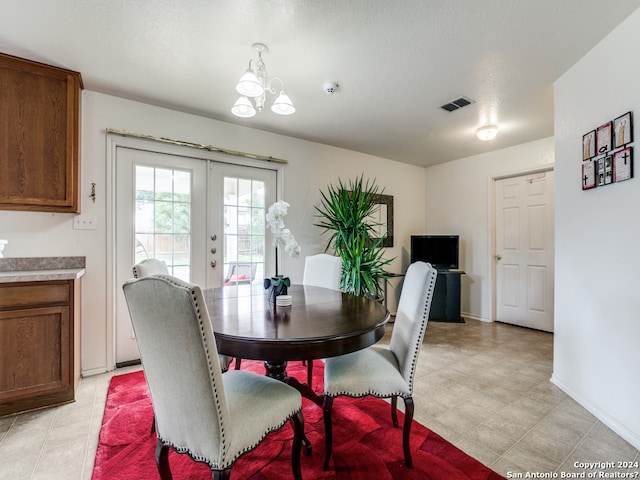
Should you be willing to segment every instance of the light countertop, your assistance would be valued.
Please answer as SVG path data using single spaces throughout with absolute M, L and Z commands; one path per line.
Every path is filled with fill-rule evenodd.
M 85 257 L 24 257 L 20 258 L 4 258 L 0 259 L 0 283 L 26 282 L 60 280 L 74 280 L 83 276 L 85 272 Z

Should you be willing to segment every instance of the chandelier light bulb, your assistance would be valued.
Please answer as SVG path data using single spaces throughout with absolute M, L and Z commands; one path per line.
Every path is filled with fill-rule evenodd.
M 482 141 L 486 141 L 493 140 L 496 136 L 499 128 L 495 125 L 487 125 L 482 127 L 481 127 L 476 131 L 476 135 L 478 139 Z
M 281 115 L 291 115 L 296 111 L 290 98 L 283 90 L 272 105 L 271 110 L 275 113 Z
M 241 96 L 235 103 L 231 110 L 233 114 L 239 117 L 244 118 L 248 118 L 252 117 L 256 115 L 256 110 L 249 99 L 245 96 Z
M 242 76 L 236 85 L 236 91 L 241 95 L 247 97 L 258 97 L 264 93 L 264 88 L 257 77 L 250 67 Z

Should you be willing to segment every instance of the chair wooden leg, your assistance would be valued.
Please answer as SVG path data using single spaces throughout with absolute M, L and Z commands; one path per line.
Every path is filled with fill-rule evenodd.
M 307 383 L 311 388 L 312 384 L 312 378 L 313 364 L 313 360 L 308 360 L 307 363 L 308 363 L 307 372 Z
M 168 458 L 169 450 L 169 446 L 163 444 L 159 438 L 156 445 L 155 455 L 157 468 L 160 476 L 161 480 L 172 480 L 172 475 L 170 469 Z
M 292 469 L 295 480 L 302 480 L 300 457 L 302 442 L 304 435 L 304 421 L 302 411 L 301 411 L 290 419 L 294 430 L 294 435 L 292 447 Z
M 396 428 L 400 425 L 398 424 L 397 411 L 397 396 L 393 396 L 392 398 L 391 396 L 391 414 L 393 426 Z
M 323 404 L 323 415 L 325 431 L 325 455 L 324 459 L 323 468 L 325 471 L 328 470 L 329 463 L 332 451 L 332 411 L 333 397 L 327 396 L 325 394 Z
M 236 357 L 235 360 L 235 370 L 240 370 L 241 364 L 241 358 Z
M 404 451 L 405 461 L 407 468 L 412 468 L 412 461 L 410 445 L 410 434 L 412 423 L 414 411 L 414 403 L 412 397 L 404 397 L 405 411 L 405 417 L 403 433 L 403 447 Z
M 222 470 L 213 470 L 212 473 L 212 479 L 215 480 L 230 480 L 230 476 L 231 470 L 229 467 L 228 469 Z

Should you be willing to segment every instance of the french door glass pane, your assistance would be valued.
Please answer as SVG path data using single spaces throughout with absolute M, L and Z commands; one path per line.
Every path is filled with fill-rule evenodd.
M 231 177 L 224 177 L 224 268 L 225 276 L 224 285 L 261 284 L 264 276 L 265 248 L 265 183 L 261 181 Z
M 135 262 L 137 263 L 146 258 L 155 258 L 166 262 L 170 274 L 190 282 L 191 270 L 190 266 L 191 256 L 191 172 L 168 168 L 149 167 L 136 165 L 135 220 Z

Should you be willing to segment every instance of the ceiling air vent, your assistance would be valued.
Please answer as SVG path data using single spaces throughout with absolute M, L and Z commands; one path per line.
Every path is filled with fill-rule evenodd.
M 463 96 L 455 99 L 439 107 L 445 110 L 451 112 L 471 104 L 471 103 L 475 103 L 470 99 Z

